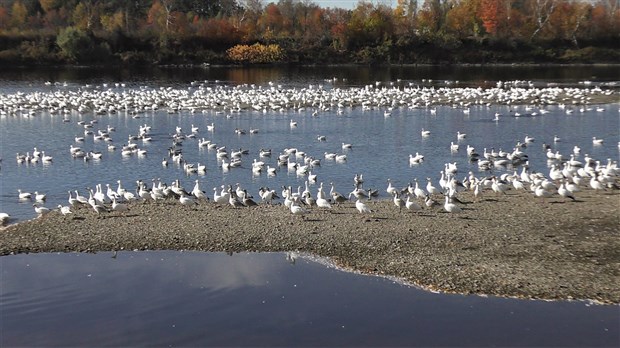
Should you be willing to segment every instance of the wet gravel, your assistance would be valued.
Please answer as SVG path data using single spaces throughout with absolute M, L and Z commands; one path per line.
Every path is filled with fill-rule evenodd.
M 173 200 L 155 203 L 133 203 L 125 214 L 115 212 L 99 215 L 85 207 L 74 209 L 74 214 L 64 217 L 56 210 L 40 218 L 2 228 L 0 232 L 0 255 L 41 252 L 90 252 L 120 250 L 192 250 L 238 252 L 251 251 L 262 252 L 293 251 L 310 253 L 329 258 L 340 266 L 365 273 L 394 276 L 427 289 L 445 292 L 545 299 L 587 299 L 605 303 L 620 303 L 620 193 L 616 191 L 598 192 L 586 190 L 579 193 L 577 202 L 567 201 L 559 197 L 543 201 L 526 192 L 510 191 L 506 196 L 487 193 L 482 201 L 474 202 L 468 192 L 461 195 L 463 212 L 456 214 L 447 213 L 439 206 L 416 213 L 398 209 L 389 199 L 366 202 L 374 212 L 359 215 L 352 201 L 336 206 L 331 210 L 312 209 L 305 217 L 293 215 L 282 205 L 261 205 L 250 208 L 236 208 L 205 202 L 193 207 L 184 206 Z

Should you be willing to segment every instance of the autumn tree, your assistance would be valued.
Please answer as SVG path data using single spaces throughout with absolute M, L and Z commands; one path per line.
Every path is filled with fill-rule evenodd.
M 0 4 L 0 31 L 2 30 L 6 30 L 9 26 L 10 18 L 8 9 L 4 6 Z
M 396 8 L 394 10 L 394 16 L 395 30 L 398 35 L 403 34 L 412 34 L 415 29 L 417 13 L 417 0 L 398 0 Z
M 250 46 L 246 45 L 237 45 L 226 51 L 229 59 L 235 62 L 242 63 L 271 63 L 279 61 L 283 58 L 284 54 L 282 49 L 277 44 L 265 45 L 258 43 Z
M 532 19 L 534 26 L 534 30 L 529 38 L 530 42 L 543 29 L 548 22 L 559 1 L 560 0 L 530 0 L 529 5 L 530 3 Z
M 455 4 L 446 14 L 446 30 L 452 34 L 460 38 L 475 37 L 479 35 L 482 26 L 479 19 L 478 14 L 480 6 L 480 0 L 463 0 Z
M 119 10 L 115 12 L 108 14 L 103 14 L 100 18 L 100 22 L 103 29 L 108 32 L 112 32 L 123 29 L 125 17 L 126 15 L 123 10 Z
M 26 7 L 20 0 L 16 0 L 13 4 L 11 8 L 11 16 L 10 25 L 15 28 L 20 29 L 24 28 L 26 24 L 26 20 L 28 15 L 28 11 Z
M 391 9 L 383 5 L 375 6 L 368 2 L 360 2 L 356 8 L 352 11 L 348 27 L 349 40 L 357 46 L 374 45 L 391 38 L 393 34 L 394 27 L 391 13 Z
M 173 20 L 172 12 L 175 4 L 174 0 L 155 0 L 149 10 L 147 16 L 147 22 L 155 27 L 158 32 L 168 33 L 171 28 Z
M 558 40 L 569 40 L 577 47 L 579 46 L 578 39 L 578 33 L 584 21 L 589 14 L 591 9 L 591 5 L 581 1 L 569 1 L 563 1 L 558 4 L 557 10 L 550 15 L 549 24 L 544 30 L 549 38 L 554 38 Z
M 494 36 L 497 34 L 500 22 L 503 18 L 503 13 L 505 9 L 503 5 L 502 0 L 481 0 L 479 10 L 479 17 L 485 30 L 489 35 Z
M 331 44 L 334 49 L 343 49 L 347 47 L 349 34 L 347 25 L 350 21 L 350 12 L 343 9 L 330 9 L 325 9 L 324 15 L 324 19 L 326 22 L 326 26 L 329 31 L 329 36 L 331 36 L 332 44 Z
M 239 6 L 240 6 L 233 19 L 240 33 L 243 33 L 243 41 L 250 41 L 257 38 L 259 29 L 258 24 L 260 18 L 263 12 L 263 5 L 261 0 L 239 0 Z
M 84 30 L 91 30 L 96 25 L 99 13 L 99 4 L 93 0 L 87 0 L 83 1 L 80 1 L 75 7 L 72 14 L 72 20 L 75 27 Z
M 260 27 L 258 27 L 262 29 L 264 37 L 267 39 L 272 39 L 281 32 L 283 22 L 283 18 L 279 8 L 276 4 L 271 3 L 265 7 L 262 17 L 259 19 Z
M 56 10 L 62 6 L 62 1 L 58 0 L 39 0 L 39 3 L 43 11 L 47 13 L 51 11 Z

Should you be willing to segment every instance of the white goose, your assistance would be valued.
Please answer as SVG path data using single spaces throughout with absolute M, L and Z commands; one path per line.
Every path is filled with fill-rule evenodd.
M 368 206 L 358 199 L 355 203 L 356 208 L 359 212 L 360 213 L 364 214 L 365 213 L 370 213 L 372 212 L 370 208 Z
M 450 197 L 446 195 L 445 197 L 444 210 L 451 213 L 458 213 L 462 212 L 462 209 L 454 203 L 450 202 Z
M 4 226 L 10 219 L 10 215 L 7 213 L 0 212 L 0 226 Z
M 36 204 L 33 204 L 34 209 L 36 213 L 37 213 L 39 217 L 44 215 L 50 212 L 50 209 L 43 206 L 40 206 Z
M 386 191 L 389 195 L 394 195 L 398 193 L 398 191 L 392 184 L 391 179 L 389 179 L 387 180 L 388 184 L 388 188 L 387 186 Z
M 422 207 L 414 201 L 411 201 L 411 196 L 409 195 L 408 194 L 407 199 L 405 202 L 405 206 L 408 210 L 412 211 L 417 212 L 422 210 Z
M 119 203 L 116 201 L 116 197 L 115 196 L 112 200 L 112 210 L 115 211 L 124 213 L 125 212 L 129 210 L 128 206 L 127 205 L 123 203 Z
M 405 200 L 404 202 L 398 193 L 395 193 L 394 196 L 393 201 L 394 205 L 398 207 L 399 211 L 400 212 L 405 205 Z
M 20 189 L 18 189 L 18 198 L 21 200 L 30 200 L 32 198 L 32 194 L 28 192 L 22 192 L 22 190 Z
M 565 183 L 561 183 L 559 188 L 558 189 L 558 194 L 564 198 L 569 198 L 574 201 L 576 200 L 572 192 L 568 190 L 565 186 Z

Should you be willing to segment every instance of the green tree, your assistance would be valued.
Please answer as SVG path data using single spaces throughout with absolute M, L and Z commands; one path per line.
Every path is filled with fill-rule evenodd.
M 81 61 L 90 58 L 94 50 L 94 43 L 90 36 L 89 36 L 83 31 L 74 27 L 68 27 L 59 32 L 56 42 L 60 48 L 63 55 L 67 58 L 74 61 Z

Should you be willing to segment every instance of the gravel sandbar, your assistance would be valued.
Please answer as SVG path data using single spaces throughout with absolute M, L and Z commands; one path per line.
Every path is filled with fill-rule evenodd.
M 577 201 L 567 201 L 559 197 L 542 201 L 533 197 L 531 193 L 510 191 L 507 195 L 487 194 L 481 202 L 473 202 L 470 193 L 461 194 L 463 212 L 456 214 L 444 212 L 441 205 L 416 213 L 399 209 L 389 200 L 375 200 L 366 202 L 374 212 L 360 215 L 351 201 L 334 207 L 330 210 L 312 209 L 304 218 L 291 214 L 284 205 L 261 205 L 249 208 L 236 208 L 205 202 L 193 207 L 184 206 L 173 200 L 155 203 L 133 203 L 125 214 L 115 212 L 98 215 L 91 209 L 82 206 L 66 217 L 55 211 L 37 219 L 4 227 L 0 232 L 0 255 L 40 252 L 89 252 L 123 250 L 191 250 L 236 252 L 249 251 L 267 252 L 294 251 L 310 253 L 329 258 L 342 267 L 366 273 L 394 276 L 424 288 L 445 292 L 494 295 L 525 298 L 593 300 L 604 303 L 620 303 L 620 193 L 616 191 L 599 192 L 585 190 L 579 193 Z

